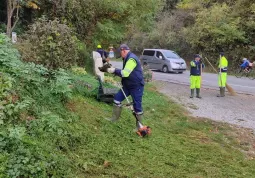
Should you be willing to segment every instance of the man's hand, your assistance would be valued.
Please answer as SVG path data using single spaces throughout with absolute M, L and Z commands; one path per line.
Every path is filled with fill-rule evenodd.
M 104 64 L 102 67 L 98 67 L 98 69 L 102 72 L 107 72 L 107 70 L 109 67 L 110 69 L 112 65 L 108 63 Z

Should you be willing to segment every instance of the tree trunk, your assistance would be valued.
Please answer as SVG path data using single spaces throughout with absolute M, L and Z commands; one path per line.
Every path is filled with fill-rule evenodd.
M 6 32 L 7 36 L 11 37 L 12 22 L 12 11 L 11 0 L 7 0 L 7 27 Z
M 12 31 L 16 25 L 19 19 L 19 11 L 18 2 L 15 0 L 7 0 L 7 27 L 6 32 L 7 36 L 11 37 Z M 16 14 L 15 21 L 14 23 L 11 21 L 15 19 L 13 19 L 13 15 L 14 11 Z M 16 12 L 15 10 L 16 8 Z

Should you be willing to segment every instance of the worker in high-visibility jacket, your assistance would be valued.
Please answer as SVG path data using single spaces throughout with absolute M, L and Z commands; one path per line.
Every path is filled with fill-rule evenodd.
M 100 68 L 98 69 L 103 72 L 107 72 L 113 74 L 122 78 L 121 82 L 122 82 L 124 94 L 120 89 L 119 92 L 115 94 L 114 99 L 112 118 L 106 120 L 114 121 L 117 121 L 119 118 L 121 114 L 122 107 L 121 102 L 125 99 L 125 95 L 127 96 L 127 97 L 131 95 L 133 102 L 133 108 L 137 117 L 137 118 L 141 123 L 143 112 L 142 103 L 142 99 L 144 88 L 144 79 L 141 64 L 139 59 L 136 55 L 131 52 L 129 47 L 125 44 L 121 44 L 119 50 L 120 50 L 120 54 L 123 60 L 123 68 L 121 69 L 115 68 L 107 64 Z M 137 129 L 139 128 L 138 121 L 137 123 Z
M 202 63 L 201 58 L 201 56 L 199 54 L 195 54 L 197 55 L 194 55 L 194 61 L 193 59 L 190 63 L 190 85 L 191 93 L 190 98 L 193 98 L 195 90 L 196 90 L 196 97 L 198 98 L 202 98 L 200 94 L 201 82 L 201 70 L 206 66 Z
M 227 79 L 228 62 L 228 61 L 224 55 L 224 52 L 220 52 L 220 56 L 218 68 L 219 68 L 218 80 L 218 84 L 220 89 L 220 94 L 217 95 L 217 97 L 224 97 L 225 95 L 225 90 Z

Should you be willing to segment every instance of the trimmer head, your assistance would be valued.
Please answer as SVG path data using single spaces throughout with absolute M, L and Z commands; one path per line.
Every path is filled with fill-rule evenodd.
M 139 128 L 137 132 L 136 133 L 141 137 L 149 136 L 151 133 L 151 128 L 148 126 L 144 126 L 140 128 Z

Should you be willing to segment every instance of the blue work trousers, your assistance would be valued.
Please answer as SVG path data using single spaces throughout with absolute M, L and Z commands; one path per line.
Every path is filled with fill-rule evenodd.
M 140 85 L 142 86 L 139 86 L 135 88 L 129 89 L 123 86 L 123 90 L 128 98 L 129 95 L 131 95 L 133 101 L 133 105 L 134 111 L 138 114 L 143 114 L 142 103 L 142 99 L 144 88 L 144 86 Z M 125 98 L 125 97 L 122 91 L 120 90 L 119 89 L 118 93 L 115 94 L 114 99 L 114 103 L 117 104 L 121 104 L 121 103 Z

